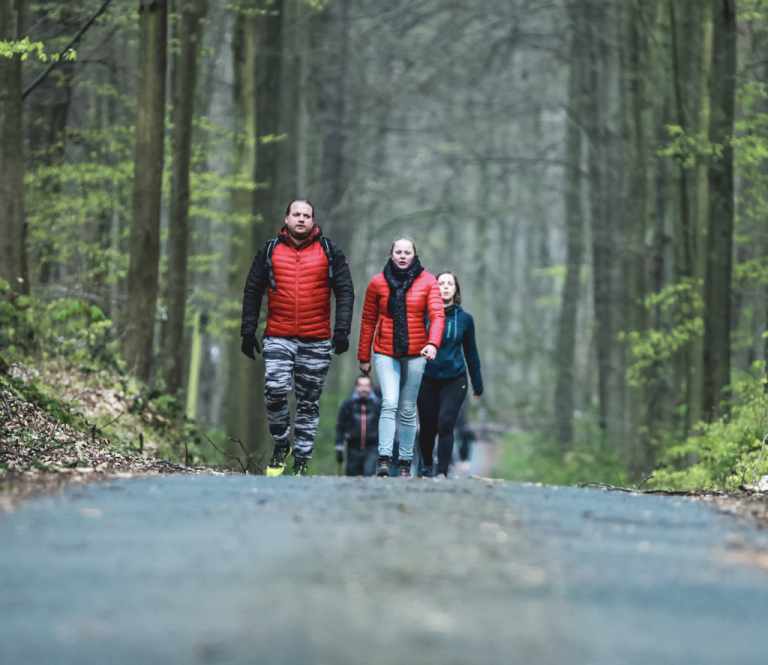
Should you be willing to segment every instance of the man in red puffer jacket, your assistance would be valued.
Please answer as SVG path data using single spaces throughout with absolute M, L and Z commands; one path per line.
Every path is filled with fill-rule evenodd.
M 319 419 L 319 400 L 333 353 L 340 354 L 348 350 L 354 299 L 353 285 L 347 261 L 342 251 L 322 234 L 321 228 L 314 223 L 314 209 L 309 201 L 299 199 L 291 203 L 286 211 L 285 224 L 277 238 L 266 243 L 256 255 L 245 285 L 241 332 L 243 353 L 253 360 L 261 350 L 256 338 L 263 295 L 268 293 L 268 312 L 265 336 L 263 340 L 266 375 L 265 397 L 270 430 L 276 446 L 266 471 L 269 476 L 282 475 L 289 452 L 290 415 L 287 396 L 294 378 L 297 405 L 294 433 L 294 475 L 306 475 Z M 336 297 L 336 324 L 331 332 L 331 290 Z

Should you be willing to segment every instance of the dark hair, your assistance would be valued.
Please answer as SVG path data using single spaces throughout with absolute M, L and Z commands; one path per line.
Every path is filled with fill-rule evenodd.
M 453 305 L 461 305 L 461 298 L 460 285 L 458 280 L 454 273 L 450 271 L 443 271 L 436 276 L 437 281 L 443 275 L 452 275 L 456 289 L 453 299 Z
M 314 207 L 312 203 L 306 199 L 300 198 L 294 200 L 289 203 L 286 209 L 286 214 L 285 212 L 286 217 L 290 215 L 291 207 L 293 203 L 300 202 L 308 204 L 312 210 L 312 217 L 314 220 Z
M 355 384 L 356 385 L 358 384 L 359 380 L 363 379 L 367 379 L 371 384 L 371 386 L 373 386 L 373 382 L 370 376 L 371 375 L 359 374 L 356 379 Z

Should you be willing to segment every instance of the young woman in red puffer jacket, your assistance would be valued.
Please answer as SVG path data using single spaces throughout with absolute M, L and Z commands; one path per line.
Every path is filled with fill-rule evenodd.
M 396 415 L 399 407 L 401 415 L 398 475 L 409 477 L 416 429 L 416 400 L 426 362 L 434 360 L 441 342 L 445 321 L 444 308 L 436 278 L 422 267 L 417 256 L 415 243 L 411 237 L 401 236 L 393 244 L 390 257 L 382 273 L 375 275 L 367 287 L 361 325 L 358 356 L 361 371 L 367 375 L 371 369 L 371 346 L 373 345 L 375 366 L 382 391 L 382 404 L 379 425 L 379 456 L 377 466 L 377 476 L 389 476 L 396 426 Z

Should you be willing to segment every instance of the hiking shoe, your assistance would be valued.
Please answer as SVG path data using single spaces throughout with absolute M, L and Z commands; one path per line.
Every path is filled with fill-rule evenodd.
M 411 460 L 398 460 L 398 471 L 397 475 L 400 477 L 410 477 L 411 473 Z
M 442 473 L 438 473 L 435 477 L 437 479 L 445 479 L 447 478 L 446 474 Z
M 388 477 L 390 474 L 391 460 L 391 456 L 383 456 L 379 455 L 376 468 L 376 475 L 379 477 Z
M 433 468 L 431 467 L 427 467 L 422 464 L 420 469 L 419 476 L 420 477 L 425 478 L 429 478 L 433 477 Z
M 295 476 L 307 476 L 307 468 L 308 460 L 306 459 L 294 457 L 293 474 Z
M 266 476 L 274 477 L 282 475 L 286 465 L 286 459 L 290 454 L 290 446 L 275 446 L 272 457 L 267 467 L 266 472 Z

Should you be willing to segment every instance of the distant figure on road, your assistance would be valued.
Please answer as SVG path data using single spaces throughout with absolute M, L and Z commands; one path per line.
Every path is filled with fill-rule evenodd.
M 465 398 L 459 413 L 455 428 L 455 436 L 458 435 L 459 445 L 459 469 L 457 473 L 458 477 L 466 477 L 469 473 L 471 465 L 470 460 L 471 449 L 476 440 L 476 436 L 469 423 L 469 417 L 468 410 L 469 400 Z
M 274 451 L 267 468 L 267 476 L 281 476 L 291 450 L 289 445 L 290 415 L 287 396 L 293 378 L 297 402 L 294 436 L 294 456 L 293 475 L 307 475 L 307 461 L 312 457 L 314 441 L 319 419 L 319 400 L 333 353 L 342 354 L 348 350 L 354 299 L 353 285 L 347 261 L 341 249 L 324 236 L 314 221 L 314 208 L 308 200 L 296 199 L 286 209 L 285 223 L 278 236 L 261 247 L 254 260 L 245 287 L 241 328 L 242 352 L 252 360 L 261 350 L 256 338 L 263 295 L 268 292 L 268 310 L 266 332 L 263 340 L 266 377 L 265 398 L 270 431 L 275 443 Z M 336 324 L 331 332 L 331 290 L 336 297 Z
M 451 272 L 442 272 L 437 279 L 446 319 L 440 347 L 435 360 L 425 370 L 418 396 L 418 407 L 420 430 L 419 442 L 423 461 L 421 471 L 421 476 L 432 476 L 431 464 L 436 435 L 438 439 L 438 452 L 437 477 L 446 477 L 452 456 L 454 441 L 454 428 L 467 392 L 467 364 L 469 368 L 475 399 L 484 393 L 479 356 L 476 343 L 473 317 L 460 307 L 461 298 L 459 281 Z
M 338 414 L 336 432 L 336 453 L 339 464 L 343 463 L 344 449 L 346 444 L 347 455 L 346 476 L 371 476 L 375 474 L 378 448 L 378 426 L 382 403 L 372 390 L 372 382 L 369 376 L 362 375 L 357 378 L 354 395 L 344 401 Z
M 373 345 L 376 368 L 383 396 L 380 416 L 377 476 L 389 476 L 392 459 L 398 406 L 400 410 L 400 432 L 398 470 L 398 476 L 409 476 L 412 459 L 416 427 L 416 400 L 425 364 L 435 359 L 442 335 L 445 318 L 436 278 L 420 265 L 413 238 L 401 236 L 393 243 L 389 259 L 383 271 L 373 277 L 367 288 L 361 325 L 358 355 L 361 373 L 368 375 L 371 370 L 371 345 Z M 426 323 L 427 315 L 431 326 L 428 331 Z

